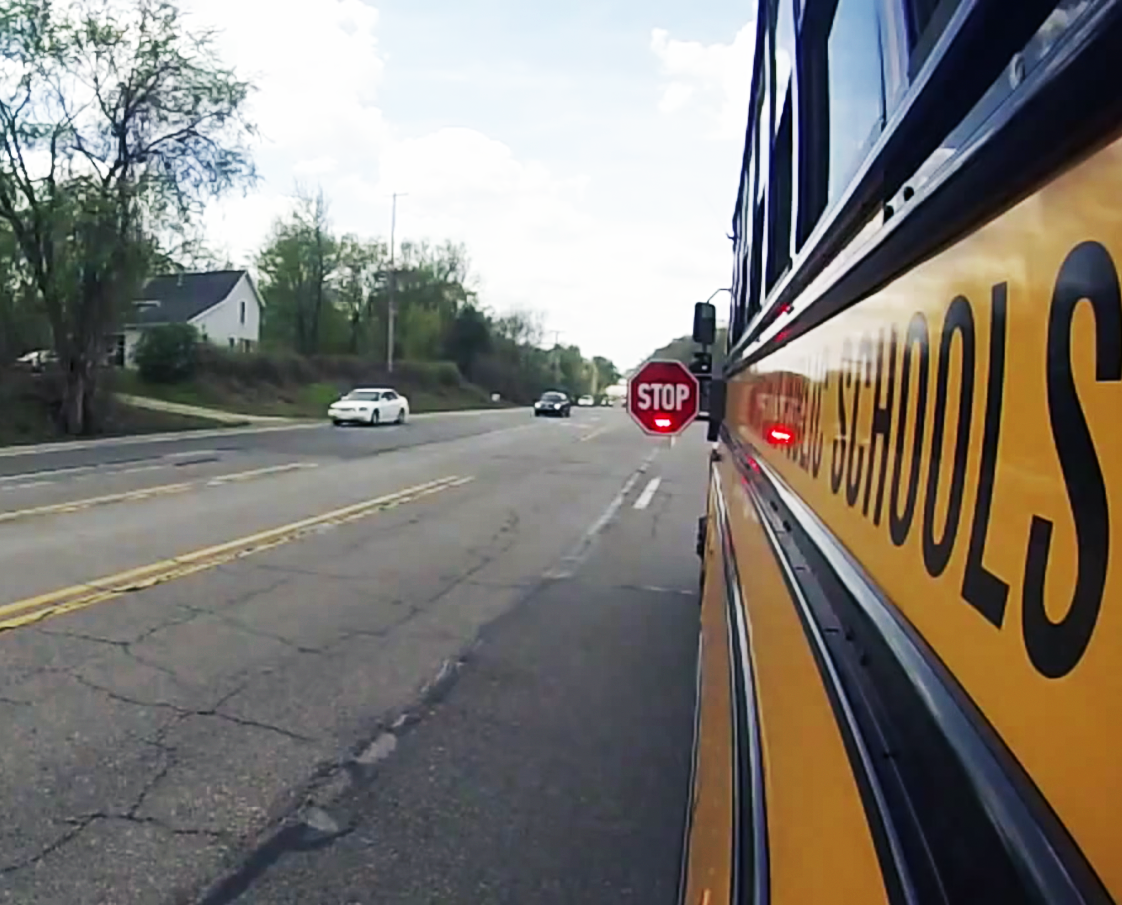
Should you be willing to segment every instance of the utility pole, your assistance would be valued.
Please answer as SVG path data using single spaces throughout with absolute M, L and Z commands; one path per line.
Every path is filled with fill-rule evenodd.
M 408 193 L 394 193 L 392 197 L 390 251 L 390 262 L 388 296 L 387 341 L 387 372 L 392 374 L 393 368 L 396 306 L 395 297 L 396 278 L 395 257 L 396 202 L 398 197 L 403 197 Z

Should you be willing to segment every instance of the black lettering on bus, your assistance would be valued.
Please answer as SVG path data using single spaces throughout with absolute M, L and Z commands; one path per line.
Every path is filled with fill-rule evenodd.
M 810 457 L 811 473 L 814 478 L 818 478 L 822 462 L 824 443 L 824 435 L 822 427 L 822 411 L 828 385 L 829 375 L 828 357 L 824 355 L 820 363 L 820 375 L 815 379 L 813 394 L 813 412 L 811 420 L 811 431 L 813 438 Z
M 859 340 L 858 357 L 854 367 L 857 373 L 853 381 L 853 407 L 851 415 L 849 434 L 850 441 L 846 469 L 846 503 L 851 507 L 855 505 L 858 496 L 865 457 L 865 448 L 858 440 L 858 429 L 860 413 L 860 395 L 862 383 L 861 371 L 864 371 L 864 386 L 870 386 L 872 362 L 872 342 L 870 337 L 866 335 Z M 856 452 L 856 469 L 854 466 Z
M 1052 679 L 1065 676 L 1079 663 L 1091 639 L 1102 604 L 1110 549 L 1109 507 L 1104 478 L 1075 384 L 1071 354 L 1072 324 L 1079 302 L 1086 299 L 1093 307 L 1095 326 L 1096 381 L 1122 381 L 1122 302 L 1117 271 L 1107 250 L 1098 242 L 1086 241 L 1075 247 L 1066 258 L 1057 277 L 1050 309 L 1047 343 L 1047 395 L 1053 439 L 1065 481 L 1076 534 L 1078 566 L 1070 607 L 1061 621 L 1052 622 L 1045 607 L 1045 588 L 1053 522 L 1033 515 L 1026 553 L 1022 615 L 1024 640 L 1030 660 L 1041 674 Z
M 853 374 L 849 364 L 852 353 L 852 343 L 847 337 L 843 342 L 841 352 L 841 372 L 839 373 L 837 402 L 838 432 L 832 443 L 831 478 L 831 490 L 835 495 L 839 492 L 846 469 L 846 454 L 848 441 L 848 427 L 845 402 L 845 394 L 847 387 L 853 384 Z
M 935 391 L 935 405 L 923 528 L 923 556 L 926 569 L 932 577 L 938 577 L 946 568 L 952 553 L 960 520 L 971 428 L 975 359 L 975 333 L 972 309 L 967 299 L 960 295 L 951 302 L 943 325 Z M 940 479 L 943 441 L 946 424 L 948 388 L 953 340 L 956 333 L 961 336 L 962 356 L 956 442 L 945 522 L 941 539 L 936 540 L 935 531 L 936 504 Z
M 911 318 L 904 341 L 900 388 L 899 415 L 896 436 L 894 471 L 889 508 L 889 524 L 891 541 L 898 547 L 904 544 L 910 532 L 916 505 L 926 425 L 930 359 L 930 341 L 927 321 L 922 312 L 915 312 Z M 906 500 L 903 511 L 899 507 L 901 483 L 903 476 L 904 446 L 907 433 L 906 428 L 913 355 L 913 348 L 918 350 L 916 365 L 917 387 L 916 417 L 912 430 L 912 453 Z
M 895 372 L 897 337 L 896 327 L 892 327 L 888 333 L 888 345 L 887 366 L 885 359 L 885 334 L 881 332 L 877 348 L 877 361 L 875 391 L 869 450 L 869 460 L 862 511 L 868 517 L 873 477 L 879 449 L 879 473 L 873 522 L 878 526 L 881 521 L 890 445 L 895 387 Z
M 1005 369 L 1007 299 L 1007 283 L 1000 283 L 991 288 L 991 325 L 985 414 L 977 492 L 962 588 L 962 597 L 993 625 L 1000 628 L 1003 622 L 1009 588 L 1008 584 L 985 568 L 983 562 L 993 499 L 1002 416 Z

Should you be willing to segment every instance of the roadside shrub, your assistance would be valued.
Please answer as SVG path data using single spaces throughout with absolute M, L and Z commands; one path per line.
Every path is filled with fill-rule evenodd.
M 464 379 L 457 365 L 450 361 L 402 361 L 397 364 L 395 373 L 406 379 L 414 382 L 421 386 L 454 388 L 464 386 Z
M 197 352 L 199 337 L 196 328 L 188 324 L 169 324 L 150 328 L 142 334 L 136 349 L 136 361 L 140 375 L 144 380 L 153 383 L 170 384 L 189 380 L 194 376 L 198 362 Z

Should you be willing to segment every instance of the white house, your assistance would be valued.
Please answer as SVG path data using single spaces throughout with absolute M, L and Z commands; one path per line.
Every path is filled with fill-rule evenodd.
M 131 366 L 135 361 L 136 345 L 145 330 L 154 326 L 175 323 L 186 323 L 195 326 L 203 340 L 213 344 L 243 351 L 252 351 L 259 343 L 261 318 L 263 303 L 250 275 L 244 270 L 215 271 L 171 274 L 154 277 L 146 285 L 135 305 L 134 313 L 126 322 L 124 331 L 116 337 L 116 358 L 119 364 Z

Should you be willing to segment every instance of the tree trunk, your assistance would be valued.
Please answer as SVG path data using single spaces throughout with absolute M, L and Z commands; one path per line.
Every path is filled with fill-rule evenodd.
M 91 427 L 88 417 L 92 403 L 93 383 L 88 362 L 82 361 L 80 357 L 75 357 L 68 363 L 63 395 L 62 416 L 64 429 L 68 435 L 77 436 L 87 432 Z
M 352 355 L 357 355 L 359 350 L 359 336 L 362 324 L 361 317 L 358 313 L 354 313 L 351 318 L 350 329 L 349 350 Z

